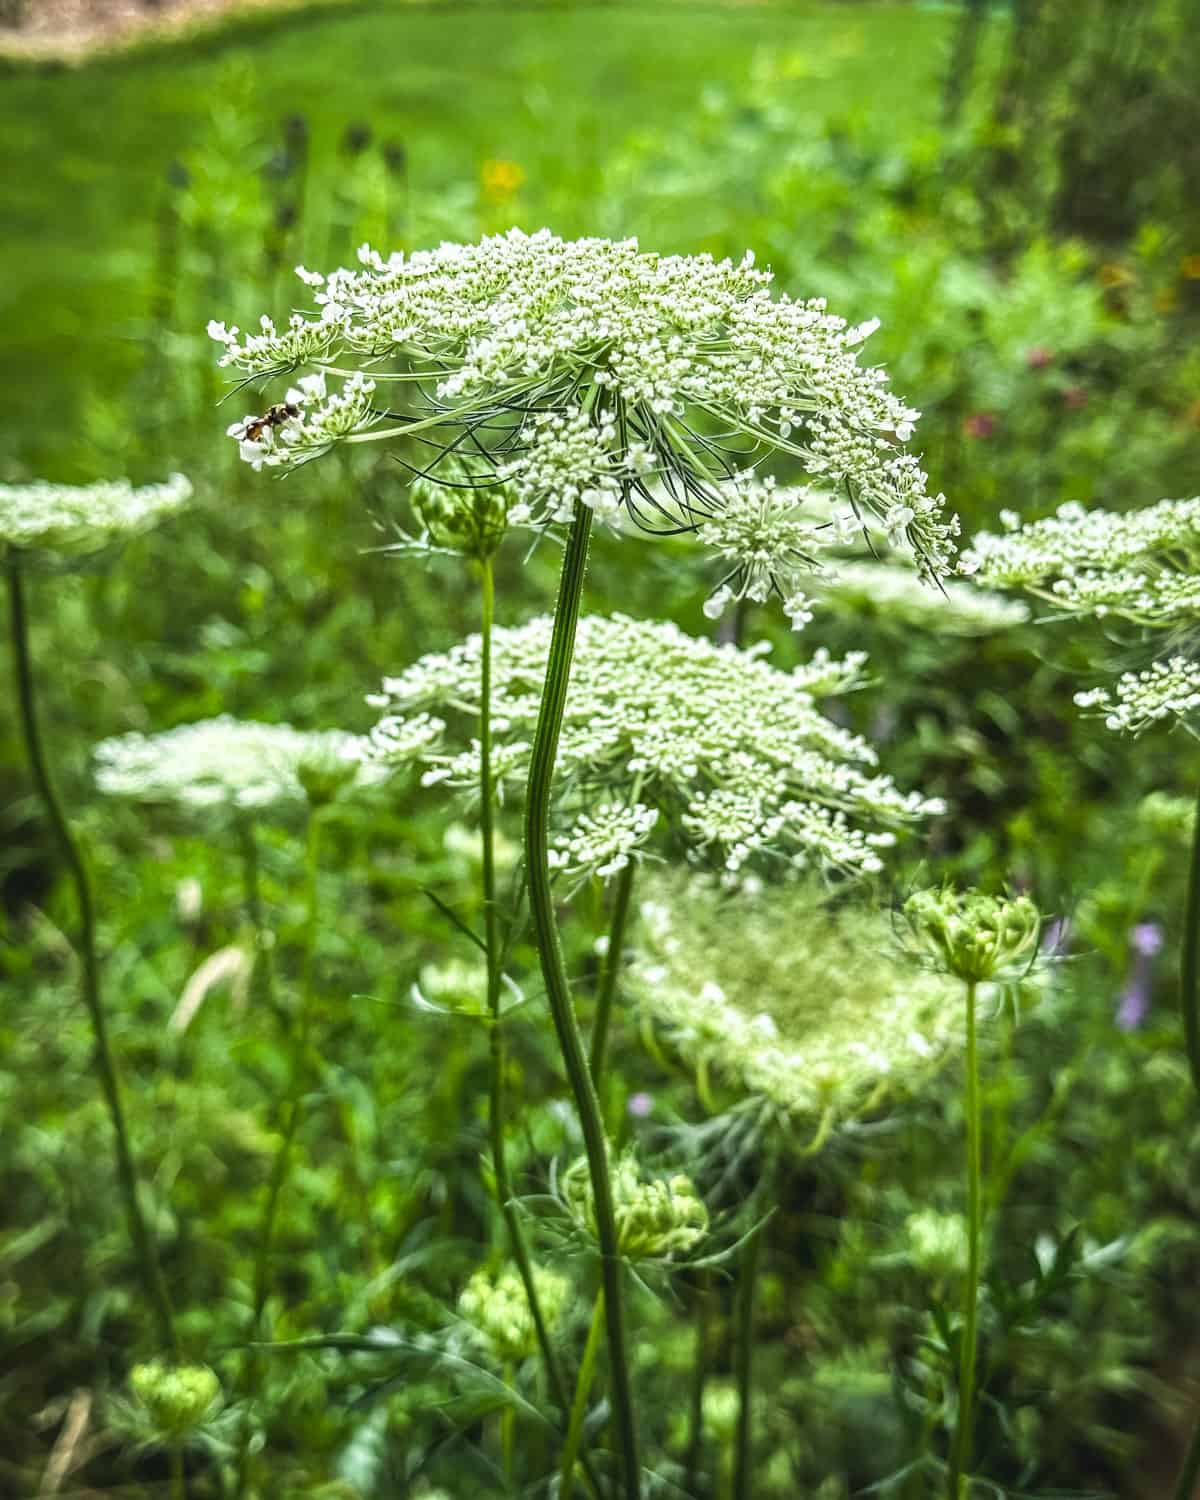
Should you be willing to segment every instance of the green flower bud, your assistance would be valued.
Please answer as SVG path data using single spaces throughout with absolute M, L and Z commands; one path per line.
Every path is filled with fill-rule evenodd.
M 616 1161 L 612 1174 L 612 1191 L 619 1251 L 633 1259 L 658 1259 L 689 1251 L 704 1238 L 708 1228 L 708 1210 L 691 1180 L 680 1173 L 668 1179 L 643 1179 L 633 1152 L 626 1152 Z M 579 1158 L 562 1176 L 562 1194 L 570 1212 L 593 1236 L 596 1232 L 594 1195 L 586 1158 Z
M 740 1412 L 740 1398 L 736 1386 L 729 1380 L 711 1380 L 705 1383 L 702 1400 L 704 1429 L 720 1444 L 728 1443 L 735 1433 Z
M 967 982 L 983 982 L 1022 962 L 1032 951 L 1038 939 L 1040 920 L 1036 907 L 1028 898 L 990 897 L 975 891 L 959 892 L 947 887 L 917 892 L 906 902 L 904 911 L 915 933 L 940 964 L 951 974 Z
M 130 1388 L 149 1418 L 155 1430 L 161 1437 L 176 1440 L 184 1438 L 202 1424 L 220 1402 L 220 1383 L 215 1373 L 206 1366 L 187 1365 L 171 1367 L 158 1359 L 133 1367 L 129 1378 Z
M 968 1240 L 966 1222 L 961 1214 L 944 1214 L 928 1208 L 909 1215 L 905 1224 L 907 1257 L 915 1268 L 933 1277 L 940 1279 L 962 1274 L 966 1270 L 968 1255 Z
M 335 800 L 344 788 L 355 780 L 361 768 L 359 761 L 334 753 L 322 753 L 318 752 L 300 761 L 296 769 L 297 778 L 311 807 L 315 809 L 326 806 Z
M 412 503 L 432 545 L 457 551 L 481 561 L 491 557 L 499 547 L 507 528 L 509 494 L 506 486 L 485 478 L 463 465 L 446 462 L 439 467 L 439 482 L 422 476 L 413 481 L 410 492 Z
M 458 1309 L 462 1317 L 473 1325 L 480 1340 L 499 1364 L 516 1363 L 534 1354 L 537 1349 L 537 1333 L 523 1283 L 518 1272 L 510 1267 L 494 1276 L 483 1270 L 474 1273 L 459 1296 Z M 533 1276 L 537 1297 L 547 1328 L 551 1330 L 560 1322 L 569 1300 L 571 1287 L 566 1277 L 549 1270 L 534 1267 Z

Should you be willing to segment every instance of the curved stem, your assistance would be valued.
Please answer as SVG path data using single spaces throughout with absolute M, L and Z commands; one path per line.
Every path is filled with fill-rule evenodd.
M 1194 1085 L 1200 1092 L 1200 792 L 1198 792 L 1194 820 L 1185 913 L 1181 965 L 1181 1007 L 1186 1047 Z
M 708 1377 L 709 1355 L 709 1316 L 712 1293 L 711 1271 L 706 1270 L 701 1273 L 703 1279 L 697 1291 L 696 1324 L 696 1339 L 689 1413 L 690 1428 L 683 1489 L 690 1494 L 696 1493 L 703 1452 L 704 1435 L 703 1428 L 704 1395 Z
M 495 797 L 491 760 L 492 736 L 491 716 L 492 638 L 494 619 L 494 578 L 491 558 L 482 559 L 480 765 L 482 865 L 487 979 L 487 1003 L 491 1024 L 489 1134 L 497 1198 L 506 1225 L 511 1251 L 528 1301 L 542 1363 L 552 1397 L 565 1412 L 567 1405 L 567 1387 L 561 1364 L 551 1342 L 518 1209 L 515 1204 L 507 1162 L 505 1082 L 506 1052 L 501 1005 L 505 948 L 500 932 L 495 865 Z M 580 1459 L 590 1494 L 599 1496 L 598 1481 L 591 1461 L 586 1452 Z
M 576 635 L 592 515 L 591 508 L 577 502 L 565 549 L 543 694 L 532 748 L 526 812 L 525 849 L 531 918 L 555 1031 L 581 1123 L 592 1186 L 602 1269 L 613 1403 L 625 1492 L 629 1500 L 639 1500 L 641 1489 L 637 1437 L 626 1343 L 621 1259 L 614 1215 L 607 1145 L 599 1103 L 588 1066 L 570 992 L 555 916 L 548 857 L 549 801 Z
M 620 974 L 623 945 L 637 861 L 630 858 L 619 874 L 614 899 L 607 947 L 591 1037 L 589 1063 L 593 1084 L 598 1088 L 603 1071 L 613 1003 Z
M 101 992 L 94 897 L 87 865 L 67 821 L 44 748 L 37 713 L 24 578 L 18 558 L 8 559 L 11 631 L 20 725 L 32 775 L 75 887 L 80 927 L 79 938 L 83 1000 L 91 1021 L 100 1081 L 115 1136 L 117 1173 L 130 1233 L 165 1348 L 176 1361 L 181 1356 L 169 1298 L 154 1244 L 138 1199 L 137 1177 L 122 1102 L 119 1075 L 109 1039 Z
M 736 1500 L 750 1500 L 752 1492 L 752 1421 L 754 1322 L 754 1301 L 765 1227 L 763 1223 L 747 1241 L 743 1252 L 737 1300 L 737 1333 L 735 1355 L 735 1375 L 739 1404 L 734 1456 L 732 1493 Z
M 505 1091 L 504 1082 L 506 1054 L 501 1006 L 503 971 L 503 949 L 499 928 L 495 865 L 495 797 L 492 772 L 491 679 L 494 608 L 494 579 L 491 558 L 482 561 L 480 773 L 482 868 L 487 976 L 487 1003 L 491 1026 L 489 1133 L 497 1199 L 505 1221 L 513 1256 L 527 1297 L 542 1360 L 553 1398 L 565 1410 L 568 1394 L 562 1371 L 550 1340 L 518 1211 L 515 1207 L 507 1163 Z
M 959 1500 L 966 1491 L 965 1472 L 970 1466 L 973 1432 L 978 1333 L 978 1306 L 980 1267 L 982 1180 L 981 1121 L 976 1018 L 976 984 L 968 980 L 965 987 L 966 1009 L 966 1036 L 964 1109 L 966 1129 L 966 1169 L 968 1192 L 968 1262 L 963 1297 L 963 1324 L 961 1338 L 957 1424 L 952 1446 L 949 1473 L 948 1500 Z
M 590 1390 L 593 1382 L 601 1335 L 604 1327 L 604 1293 L 602 1287 L 597 1294 L 578 1376 L 560 1468 L 560 1484 L 557 1500 L 568 1500 L 573 1491 L 575 1464 L 579 1453 Z

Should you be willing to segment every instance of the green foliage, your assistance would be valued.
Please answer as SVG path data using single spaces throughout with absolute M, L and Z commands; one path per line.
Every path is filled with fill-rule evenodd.
M 338 1499 L 513 1493 L 554 1469 L 557 1413 L 525 1336 L 502 1372 L 463 1325 L 461 1294 L 506 1255 L 487 1154 L 490 1023 L 473 934 L 483 930 L 477 832 L 409 781 L 368 802 L 340 797 L 324 810 L 308 1074 L 262 1321 L 270 1351 L 247 1350 L 263 1204 L 278 1150 L 304 972 L 306 917 L 300 812 L 247 829 L 99 799 L 91 781 L 93 743 L 222 714 L 362 732 L 378 679 L 478 628 L 476 587 L 462 561 L 380 553 L 416 529 L 490 535 L 488 516 L 414 515 L 401 463 L 360 453 L 306 468 L 279 486 L 237 464 L 221 434 L 256 398 L 223 393 L 204 323 L 288 305 L 292 265 L 346 262 L 363 239 L 414 246 L 508 226 L 641 236 L 648 247 L 739 255 L 748 243 L 788 289 L 882 321 L 878 356 L 924 412 L 924 464 L 973 532 L 1008 506 L 1032 517 L 1075 497 L 1121 508 L 1195 490 L 1200 465 L 1197 228 L 1185 191 L 1198 132 L 1186 125 L 1189 0 L 1125 9 L 1093 0 L 1075 31 L 1051 4 L 1026 32 L 985 24 L 961 124 L 939 126 L 939 76 L 955 40 L 948 8 L 878 5 L 478 8 L 463 15 L 367 4 L 66 71 L 9 70 L 0 97 L 0 149 L 24 164 L 5 189 L 0 310 L 7 331 L 0 480 L 192 477 L 197 505 L 92 572 L 30 580 L 47 737 L 95 873 L 105 983 L 147 1217 L 160 1247 L 188 1365 L 209 1370 L 222 1391 L 185 1435 L 188 1494 L 227 1494 L 247 1440 L 259 1492 Z M 1072 926 L 1060 960 L 1032 979 L 981 992 L 988 1231 L 976 1466 L 1000 1494 L 1135 1493 L 1148 1453 L 1174 1442 L 1196 1339 L 1200 1129 L 1179 1048 L 1174 975 L 1197 756 L 1121 745 L 1081 719 L 1071 700 L 1098 640 L 1028 622 L 968 636 L 863 601 L 819 610 L 807 633 L 835 655 L 867 649 L 877 681 L 837 711 L 879 745 L 887 772 L 949 804 L 929 839 L 896 857 L 883 909 L 936 879 L 1025 890 Z M 70 1466 L 62 1488 L 162 1494 L 180 1422 L 144 1373 L 160 1354 L 115 1194 L 109 1131 L 77 998 L 73 896 L 33 797 L 7 697 L 0 705 L 0 1138 L 0 1490 L 36 1494 L 57 1452 Z M 961 1218 L 959 1067 L 953 1062 L 858 1108 L 817 1156 L 780 1159 L 758 1300 L 758 1401 L 749 1412 L 760 1500 L 840 1500 L 868 1485 L 924 1500 L 953 1427 Z M 732 1475 L 732 1264 L 718 1254 L 632 1296 L 641 1423 L 665 1481 L 710 1500 Z M 719 1247 L 748 1230 L 774 1149 L 741 1118 L 711 1118 L 696 1073 L 642 1047 L 627 997 L 619 994 L 602 1100 L 615 1137 L 649 1166 L 630 1192 L 685 1176 L 675 1232 L 698 1230 L 705 1196 Z M 835 896 L 823 935 L 815 917 L 690 915 L 690 964 L 734 972 L 749 1010 L 805 1032 L 835 1008 L 870 1040 L 895 967 L 891 913 L 855 915 Z M 512 1179 L 539 1261 L 557 1246 L 545 1203 L 582 1147 L 562 1096 L 533 950 L 518 932 L 507 957 L 504 1020 Z M 700 634 L 708 585 L 696 548 L 600 542 L 587 580 L 592 610 L 669 617 Z M 558 560 L 507 542 L 494 559 L 503 624 L 546 611 Z M 573 1374 L 597 1277 L 591 1245 L 576 1235 L 552 1338 Z M 605 897 L 590 885 L 578 892 L 568 958 L 586 1020 L 597 985 Z M 746 608 L 739 629 L 769 638 L 784 670 L 799 650 L 766 609 Z M 70 1401 L 91 1397 L 87 1432 L 67 1454 Z M 1116 1016 L 1135 981 L 1146 1006 L 1127 1030 Z M 502 1429 L 516 1431 L 516 1479 L 504 1481 Z M 518 889 L 517 850 L 507 850 L 500 882 Z M 1133 930 L 1150 925 L 1162 951 L 1146 954 Z M 1139 97 L 1133 129 L 1110 101 Z M 701 1440 L 683 1418 L 699 1394 Z M 599 1450 L 602 1407 L 584 1425 Z

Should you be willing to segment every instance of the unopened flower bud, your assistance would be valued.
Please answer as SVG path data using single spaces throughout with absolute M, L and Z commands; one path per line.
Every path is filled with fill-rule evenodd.
M 613 1164 L 612 1192 L 619 1251 L 633 1259 L 658 1259 L 689 1251 L 703 1239 L 708 1229 L 708 1212 L 692 1180 L 683 1174 L 648 1180 L 642 1177 L 635 1155 L 628 1151 Z M 595 1208 L 591 1179 L 586 1158 L 580 1158 L 567 1170 L 562 1181 L 563 1195 L 573 1217 L 594 1235 L 596 1231 Z
M 1035 948 L 1041 923 L 1036 907 L 1027 897 L 991 897 L 975 891 L 962 892 L 944 888 L 921 891 L 910 897 L 903 910 L 918 937 L 950 974 L 969 982 L 985 981 L 1021 962 Z
M 165 1438 L 181 1439 L 201 1425 L 220 1402 L 220 1383 L 215 1373 L 206 1366 L 170 1366 L 157 1359 L 134 1367 L 129 1378 L 132 1392 L 145 1411 L 158 1434 Z

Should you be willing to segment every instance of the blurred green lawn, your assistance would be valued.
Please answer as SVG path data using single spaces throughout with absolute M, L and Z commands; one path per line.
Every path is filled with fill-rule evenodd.
M 744 84 L 764 48 L 781 54 L 805 77 L 804 106 L 815 122 L 841 110 L 867 113 L 882 135 L 933 120 L 951 15 L 947 8 L 888 4 L 601 4 L 578 7 L 427 7 L 367 2 L 347 9 L 233 22 L 225 30 L 178 46 L 150 45 L 76 69 L 7 65 L 0 75 L 0 157 L 8 164 L 2 195 L 4 231 L 0 246 L 0 377 L 7 393 L 0 466 L 39 470 L 47 478 L 71 478 L 70 433 L 88 389 L 112 390 L 141 364 L 156 209 L 168 164 L 203 140 L 235 67 L 252 70 L 262 133 L 277 132 L 281 116 L 302 111 L 311 121 L 314 165 L 334 150 L 348 122 L 368 118 L 378 134 L 405 142 L 413 195 L 435 196 L 452 182 L 474 181 L 486 157 L 515 159 L 526 173 L 522 216 L 569 235 L 590 232 L 588 180 L 600 159 L 633 130 L 666 126 L 710 84 Z M 705 204 L 696 203 L 697 238 L 703 234 Z

